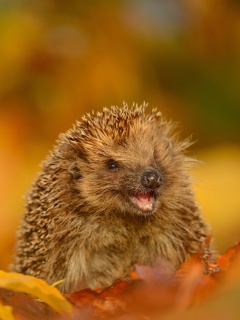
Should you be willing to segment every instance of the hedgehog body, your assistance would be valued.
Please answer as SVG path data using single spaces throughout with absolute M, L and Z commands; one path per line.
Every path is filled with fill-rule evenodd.
M 156 263 L 166 263 L 173 270 L 188 258 L 202 249 L 208 234 L 208 229 L 202 218 L 199 208 L 195 201 L 188 170 L 193 161 L 184 155 L 184 150 L 189 146 L 187 141 L 179 142 L 171 131 L 171 125 L 162 119 L 161 115 L 155 110 L 146 115 L 144 105 L 130 108 L 126 105 L 121 108 L 116 107 L 106 108 L 95 116 L 88 114 L 70 130 L 60 136 L 56 146 L 43 163 L 42 170 L 34 181 L 26 199 L 26 211 L 20 227 L 13 270 L 45 279 L 50 284 L 62 279 L 61 291 L 66 293 L 87 287 L 107 286 L 112 284 L 116 278 L 126 277 L 135 265 L 152 265 Z

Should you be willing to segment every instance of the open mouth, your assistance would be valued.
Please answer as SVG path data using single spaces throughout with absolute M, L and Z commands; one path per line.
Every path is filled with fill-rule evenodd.
M 155 198 L 154 193 L 155 192 L 151 191 L 143 193 L 139 192 L 132 194 L 129 195 L 129 198 L 134 206 L 143 212 L 152 212 L 155 206 Z

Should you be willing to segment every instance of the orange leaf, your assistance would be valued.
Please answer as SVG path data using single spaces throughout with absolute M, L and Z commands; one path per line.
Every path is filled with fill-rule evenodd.
M 38 301 L 29 295 L 25 293 L 18 292 L 8 289 L 0 288 L 0 300 L 4 305 L 8 305 L 12 307 L 16 320 L 22 320 L 29 319 L 33 320 L 46 319 L 51 319 L 56 316 L 56 312 L 47 305 Z
M 70 313 L 72 310 L 72 306 L 62 295 L 55 287 L 50 286 L 44 281 L 40 279 L 34 278 L 34 277 L 12 272 L 13 273 L 8 273 L 0 270 L 0 287 L 13 290 L 27 293 L 39 299 L 47 304 L 55 310 L 60 313 Z
M 68 296 L 68 299 L 76 305 L 80 307 L 82 307 L 92 302 L 97 297 L 97 293 L 94 291 L 90 289 L 82 289 L 84 290 L 76 291 L 72 293 Z

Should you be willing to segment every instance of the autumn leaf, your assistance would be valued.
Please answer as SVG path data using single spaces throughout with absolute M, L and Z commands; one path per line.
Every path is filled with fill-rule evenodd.
M 7 305 L 12 307 L 14 316 L 16 320 L 28 320 L 51 319 L 58 315 L 53 309 L 46 304 L 41 302 L 40 301 L 25 293 L 15 291 L 7 289 L 0 288 L 0 301 L 3 305 Z
M 118 280 L 111 286 L 104 288 L 99 288 L 95 290 L 86 289 L 79 291 L 75 292 L 68 296 L 69 300 L 75 304 L 79 308 L 82 310 L 90 309 L 92 315 L 96 316 L 97 318 L 101 318 L 110 315 L 116 316 L 122 314 L 126 311 L 126 297 L 128 297 L 128 292 L 131 287 L 132 281 Z
M 226 267 L 226 272 L 230 274 L 230 267 L 234 266 L 239 254 L 239 246 L 234 246 L 214 261 L 211 257 L 203 258 L 202 253 L 192 257 L 180 266 L 175 273 L 171 273 L 167 265 L 160 265 L 153 267 L 137 265 L 135 271 L 131 273 L 131 278 L 126 281 L 118 281 L 111 286 L 97 291 L 87 289 L 76 292 L 70 295 L 69 298 L 75 305 L 83 311 L 87 309 L 90 318 L 97 319 L 101 318 L 106 319 L 113 317 L 116 319 L 125 315 L 128 319 L 142 319 L 145 317 L 164 316 L 169 313 L 173 314 L 181 312 L 182 315 L 190 308 L 202 306 L 221 292 L 221 288 L 226 287 L 226 283 L 225 271 L 221 270 L 223 260 Z
M 49 286 L 43 281 L 35 278 L 14 273 L 8 273 L 0 272 L 0 286 L 7 289 L 0 289 L 0 301 L 5 304 L 9 304 L 13 309 L 16 320 L 23 320 L 27 319 L 36 320 L 43 318 L 63 320 L 82 319 L 117 319 L 140 320 L 157 317 L 165 318 L 169 315 L 171 319 L 186 319 L 190 319 L 190 314 L 194 314 L 193 309 L 206 316 L 209 309 L 209 318 L 216 318 L 217 312 L 213 307 L 219 301 L 228 301 L 237 309 L 235 294 L 240 294 L 240 278 L 239 274 L 240 258 L 240 245 L 237 244 L 215 259 L 211 257 L 203 258 L 202 252 L 183 263 L 175 273 L 169 272 L 169 266 L 164 264 L 153 267 L 137 265 L 135 271 L 127 278 L 116 280 L 110 287 L 97 288 L 93 290 L 87 288 L 79 291 L 74 292 L 66 297 L 73 305 L 73 309 L 57 290 Z M 47 303 L 49 307 L 37 301 L 30 296 L 22 293 L 4 291 L 8 289 L 27 292 Z M 72 309 L 73 313 L 56 318 L 56 314 L 52 309 L 62 313 Z M 222 308 L 229 309 L 227 302 L 223 302 Z M 9 309 L 4 309 L 3 318 L 7 313 Z M 68 306 L 63 308 L 65 302 Z M 6 320 L 11 320 L 14 318 L 6 318 Z
M 70 303 L 66 300 L 58 290 L 54 287 L 47 285 L 45 281 L 29 276 L 13 272 L 9 273 L 0 270 L 0 287 L 3 288 L 27 293 L 39 299 L 49 305 L 51 308 L 60 313 L 69 313 L 72 311 L 72 307 Z

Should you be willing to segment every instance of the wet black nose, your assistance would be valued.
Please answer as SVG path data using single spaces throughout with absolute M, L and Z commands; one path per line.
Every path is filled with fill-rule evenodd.
M 153 169 L 149 169 L 145 171 L 144 171 L 141 178 L 141 182 L 143 186 L 148 188 L 155 189 L 159 188 L 162 184 L 162 178 L 160 174 L 157 170 Z

